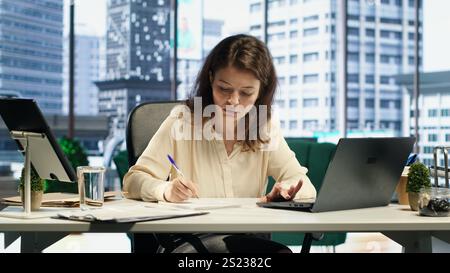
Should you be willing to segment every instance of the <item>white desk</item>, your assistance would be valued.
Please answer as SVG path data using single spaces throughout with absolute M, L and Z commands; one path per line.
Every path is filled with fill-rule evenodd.
M 231 233 L 248 232 L 353 232 L 381 232 L 405 247 L 405 252 L 432 252 L 442 245 L 442 241 L 450 244 L 450 217 L 420 217 L 417 212 L 410 211 L 408 206 L 391 205 L 387 207 L 382 207 L 332 212 L 314 213 L 259 208 L 255 205 L 256 199 L 250 198 L 232 200 L 242 205 L 238 208 L 232 208 L 212 210 L 207 215 L 127 224 L 98 224 L 46 218 L 28 220 L 4 218 L 0 218 L 0 232 L 10 232 L 24 236 L 29 236 L 34 243 L 34 247 L 42 248 L 37 242 L 40 237 L 45 238 L 44 234 L 55 233 L 63 236 L 72 232 L 163 232 L 170 233 L 211 232 L 227 232 Z M 104 204 L 106 205 L 129 204 L 132 200 L 122 200 Z

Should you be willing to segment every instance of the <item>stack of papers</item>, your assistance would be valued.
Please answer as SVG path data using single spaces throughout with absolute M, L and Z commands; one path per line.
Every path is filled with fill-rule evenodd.
M 67 219 L 76 221 L 99 222 L 124 223 L 129 223 L 136 222 L 157 220 L 175 218 L 199 215 L 207 214 L 209 212 L 199 211 L 194 211 L 155 207 L 149 207 L 141 205 L 134 206 L 113 206 L 85 211 L 76 211 L 58 212 L 57 218 Z
M 79 195 L 71 193 L 44 193 L 41 207 L 79 207 Z M 7 205 L 20 206 L 22 205 L 21 198 L 20 196 L 15 196 L 13 197 L 3 198 L 2 203 Z M 110 191 L 112 192 L 105 192 L 104 195 L 105 201 L 112 200 L 115 196 L 120 196 L 120 192 Z

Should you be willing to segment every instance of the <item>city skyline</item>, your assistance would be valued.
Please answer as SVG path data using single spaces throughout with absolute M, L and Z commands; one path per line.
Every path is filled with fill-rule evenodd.
M 446 70 L 450 70 L 450 53 L 447 52 L 450 47 L 450 38 L 442 33 L 448 32 L 448 26 L 450 22 L 447 12 L 450 8 L 450 1 L 446 0 L 424 0 L 424 35 L 423 39 L 424 45 L 424 61 L 423 68 L 424 72 L 429 72 Z M 224 20 L 223 37 L 236 33 L 236 30 L 248 30 L 249 20 L 247 14 L 249 14 L 248 7 L 249 1 L 235 0 L 224 1 L 212 0 L 204 0 L 204 17 L 208 19 L 215 19 Z M 106 31 L 106 4 L 107 0 L 76 0 L 77 9 L 76 16 L 76 23 L 83 26 L 84 30 L 104 35 Z M 65 30 L 67 33 L 68 20 L 67 16 L 64 18 L 65 26 Z M 65 14 L 68 15 L 67 2 L 65 2 Z M 103 21 L 97 18 L 105 18 Z M 232 20 L 235 18 L 239 18 L 239 20 Z

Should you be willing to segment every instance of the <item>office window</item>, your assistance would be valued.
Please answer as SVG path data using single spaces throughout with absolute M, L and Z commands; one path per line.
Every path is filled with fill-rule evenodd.
M 441 112 L 441 116 L 444 117 L 450 117 L 450 109 L 442 109 Z
M 281 56 L 277 57 L 273 57 L 274 64 L 276 64 L 280 65 L 285 63 L 285 58 L 284 56 Z
M 318 105 L 318 98 L 306 98 L 304 99 L 303 100 L 303 107 L 308 108 L 317 107 Z
M 290 76 L 289 80 L 289 84 L 293 85 L 298 84 L 298 76 Z
M 359 99 L 355 98 L 351 98 L 347 99 L 347 107 L 351 107 L 358 108 L 359 106 Z
M 285 25 L 285 21 L 277 21 L 273 22 L 269 22 L 268 24 L 268 27 L 276 27 L 283 26 Z
M 402 24 L 402 20 L 401 19 L 391 18 L 381 17 L 380 20 L 381 23 L 390 24 L 396 24 L 400 25 Z
M 380 101 L 380 107 L 384 109 L 400 109 L 401 107 L 401 101 L 399 100 L 393 100 L 383 99 L 381 100 Z
M 319 75 L 317 74 L 308 74 L 303 76 L 303 82 L 306 83 L 317 83 L 319 80 Z
M 281 129 L 285 129 L 285 122 L 286 121 L 282 120 L 280 122 L 280 127 Z
M 390 81 L 391 77 L 387 76 L 380 76 L 380 83 L 382 84 L 386 84 L 386 85 L 390 84 Z
M 280 108 L 284 108 L 285 106 L 285 101 L 283 100 L 275 100 L 275 104 Z
M 359 36 L 359 28 L 348 27 L 348 35 L 351 36 Z
M 347 18 L 348 18 L 348 20 L 360 21 L 359 20 L 360 16 L 359 15 L 349 14 Z
M 250 12 L 253 13 L 261 11 L 262 7 L 262 3 L 254 3 L 250 5 Z
M 297 38 L 298 36 L 298 31 L 296 30 L 294 31 L 290 31 L 290 35 L 289 33 L 290 38 Z
M 289 121 L 289 129 L 292 130 L 297 129 L 298 127 L 298 121 L 296 120 L 293 120 Z
M 389 64 L 390 60 L 390 57 L 386 55 L 381 55 L 380 58 L 380 62 L 385 64 Z
M 369 37 L 375 37 L 375 30 L 373 29 L 366 29 L 365 33 L 366 31 L 366 36 Z
M 314 52 L 312 53 L 307 53 L 303 54 L 303 62 L 308 62 L 317 61 L 319 57 L 319 53 L 318 52 Z
M 375 54 L 371 53 L 366 53 L 366 63 L 371 63 L 371 64 L 375 63 Z
M 450 142 L 450 134 L 446 134 L 445 136 L 445 140 L 446 142 Z
M 373 75 L 366 75 L 365 78 L 365 82 L 368 84 L 374 84 L 375 82 L 375 76 Z
M 303 22 L 308 22 L 317 21 L 319 19 L 319 15 L 313 15 L 309 16 L 303 17 Z
M 437 117 L 438 110 L 436 109 L 429 109 L 428 112 L 428 117 Z
M 298 55 L 290 55 L 289 60 L 290 64 L 294 64 L 298 62 Z
M 318 125 L 318 121 L 316 120 L 304 120 L 303 123 L 303 129 L 307 130 L 316 129 Z
M 348 52 L 348 61 L 353 62 L 359 62 L 359 53 L 357 52 Z
M 431 142 L 437 142 L 438 140 L 438 135 L 436 134 L 428 134 L 428 141 Z
M 335 79 L 335 73 L 326 73 L 326 81 L 328 82 L 332 82 L 333 84 L 336 80 Z
M 348 83 L 359 83 L 359 74 L 349 74 L 348 73 L 347 78 Z
M 375 103 L 374 99 L 366 99 L 365 102 L 365 107 L 368 108 L 374 108 L 374 103 Z
M 285 0 L 270 0 L 268 4 L 269 9 L 285 6 L 286 3 Z
M 307 28 L 303 30 L 303 36 L 305 37 L 317 35 L 319 34 L 319 28 L 317 27 L 313 27 L 315 28 Z
M 289 102 L 289 107 L 292 108 L 297 108 L 298 105 L 297 100 L 298 99 L 291 99 Z
M 433 154 L 434 150 L 434 147 L 430 146 L 427 146 L 423 147 L 423 152 L 427 154 Z

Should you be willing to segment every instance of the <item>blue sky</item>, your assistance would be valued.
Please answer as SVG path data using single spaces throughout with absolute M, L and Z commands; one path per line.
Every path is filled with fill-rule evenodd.
M 429 71 L 450 70 L 450 17 L 447 12 L 450 10 L 450 0 L 424 0 L 424 71 Z M 224 35 L 238 31 L 249 23 L 245 20 L 248 9 L 247 1 L 237 0 L 204 0 L 204 9 L 205 17 L 210 18 L 224 19 L 226 23 L 224 27 Z M 86 33 L 101 35 L 105 33 L 106 29 L 106 0 L 75 0 L 77 5 L 76 22 L 83 25 L 82 32 Z M 65 0 L 65 4 L 70 1 Z

